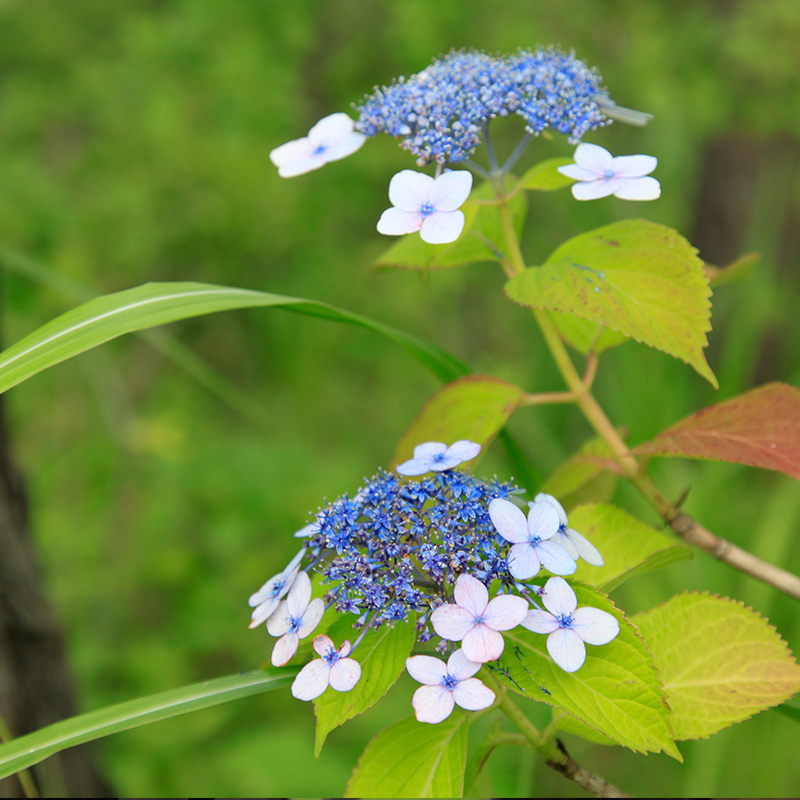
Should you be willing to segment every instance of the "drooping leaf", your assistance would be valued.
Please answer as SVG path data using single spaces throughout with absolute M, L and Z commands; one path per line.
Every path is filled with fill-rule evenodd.
M 780 704 L 800 690 L 800 669 L 786 644 L 766 620 L 740 602 L 703 593 L 692 592 L 677 596 L 652 610 L 635 616 L 634 620 L 647 640 L 663 678 L 673 716 L 673 727 L 676 740 L 704 738 L 765 709 Z
M 579 352 L 585 355 L 591 352 L 597 354 L 616 347 L 630 340 L 628 336 L 608 327 L 570 313 L 561 313 L 554 311 L 547 312 L 563 339 L 571 346 Z
M 618 479 L 617 474 L 609 469 L 609 460 L 613 459 L 609 447 L 599 436 L 586 441 L 576 453 L 561 464 L 556 469 L 540 488 L 542 492 L 552 495 L 558 499 L 566 509 L 588 502 L 606 502 L 612 498 Z
M 573 184 L 574 180 L 558 172 L 558 167 L 566 166 L 575 162 L 570 158 L 552 158 L 543 161 L 530 168 L 520 180 L 516 188 L 538 191 L 547 191 L 556 190 Z
M 487 376 L 471 375 L 456 380 L 441 389 L 429 399 L 400 439 L 391 461 L 391 468 L 411 458 L 415 446 L 428 441 L 439 441 L 449 445 L 458 440 L 467 439 L 482 445 L 482 455 L 488 445 L 501 430 L 522 401 L 523 393 L 519 387 L 505 381 Z
M 283 668 L 222 677 L 110 706 L 63 720 L 0 745 L 0 778 L 6 777 L 31 766 L 64 749 L 136 727 L 245 697 L 289 686 L 298 672 L 298 668 Z
M 237 308 L 273 306 L 298 313 L 356 325 L 380 333 L 403 347 L 442 380 L 451 380 L 470 371 L 464 364 L 440 349 L 404 332 L 362 316 L 320 302 L 245 289 L 190 282 L 149 283 L 142 286 L 93 299 L 49 322 L 0 354 L 0 393 L 46 368 L 123 334 L 191 317 Z
M 613 614 L 620 622 L 620 633 L 611 643 L 600 646 L 586 645 L 587 655 L 584 665 L 575 673 L 567 673 L 555 664 L 546 649 L 546 636 L 531 632 L 521 626 L 504 633 L 505 649 L 499 661 L 487 665 L 495 677 L 517 693 L 561 709 L 620 744 L 640 752 L 664 752 L 681 761 L 681 756 L 672 738 L 669 720 L 670 713 L 665 701 L 664 690 L 651 654 L 635 628 L 604 594 L 580 583 L 569 581 L 576 593 L 579 606 L 591 606 Z
M 745 279 L 751 276 L 755 266 L 761 259 L 761 254 L 757 252 L 749 252 L 739 257 L 724 267 L 718 267 L 704 262 L 703 268 L 710 285 L 714 287 L 725 285 Z
M 601 567 L 593 566 L 582 560 L 578 562 L 577 578 L 608 592 L 630 578 L 658 569 L 691 557 L 693 553 L 692 549 L 660 531 L 655 529 L 617 507 L 605 504 L 587 504 L 573 509 L 569 515 L 569 525 L 588 538 L 600 551 L 606 563 Z
M 469 716 L 456 709 L 449 718 L 438 724 L 419 723 L 413 716 L 392 725 L 379 734 L 369 743 L 352 774 L 344 796 L 366 798 L 415 798 L 462 797 L 463 791 Z
M 413 619 L 409 618 L 392 626 L 384 625 L 367 633 L 353 656 L 361 666 L 362 672 L 360 680 L 350 692 L 339 692 L 329 689 L 314 701 L 317 721 L 315 745 L 315 755 L 318 756 L 330 731 L 368 709 L 380 700 L 397 680 L 405 666 L 406 659 L 410 654 L 416 640 L 416 633 Z M 353 641 L 352 619 L 342 618 L 327 631 L 338 647 L 346 639 Z
M 800 389 L 781 383 L 771 383 L 728 400 L 703 409 L 665 430 L 652 441 L 637 446 L 632 452 L 641 455 L 678 456 L 742 463 L 786 473 L 796 479 L 800 479 Z
M 497 206 L 485 203 L 494 199 L 493 190 L 489 182 L 484 182 L 472 194 L 462 208 L 466 219 L 465 227 L 458 240 L 450 244 L 434 245 L 424 242 L 417 233 L 403 236 L 376 261 L 374 266 L 380 268 L 397 268 L 425 270 L 454 268 L 473 263 L 499 260 L 502 252 L 503 233 Z M 510 202 L 510 209 L 517 234 L 521 232 L 528 206 L 527 197 L 520 191 Z
M 695 249 L 673 229 L 644 220 L 627 220 L 606 226 L 571 239 L 558 248 L 541 267 L 528 268 L 506 283 L 506 292 L 511 299 L 526 306 L 571 314 L 597 323 L 684 360 L 716 387 L 717 383 L 702 350 L 707 344 L 706 333 L 710 328 L 710 291 Z

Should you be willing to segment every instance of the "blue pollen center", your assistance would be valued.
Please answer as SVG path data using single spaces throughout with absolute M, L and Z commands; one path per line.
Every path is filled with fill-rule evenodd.
M 606 169 L 604 172 L 604 177 L 606 178 L 610 178 L 614 177 L 614 171 L 611 169 Z
M 341 657 L 339 653 L 331 646 L 326 654 L 321 658 L 332 667 Z
M 571 628 L 573 623 L 572 614 L 562 614 L 557 617 L 557 621 L 558 621 L 561 628 Z
M 325 152 L 327 148 L 326 145 L 320 144 L 315 149 L 312 154 L 313 155 L 321 155 Z
M 452 692 L 459 682 L 459 679 L 448 673 L 441 679 L 440 684 L 445 689 Z
M 431 459 L 435 462 L 441 462 L 446 459 L 445 458 L 445 453 L 438 453 Z M 423 215 L 427 216 L 428 214 L 425 213 L 424 210 L 425 207 L 423 207 Z
M 271 598 L 277 597 L 281 592 L 286 582 L 284 578 L 273 583 L 269 596 Z
M 538 545 L 542 541 L 541 537 L 537 536 L 538 535 L 533 535 L 530 539 L 530 546 L 534 546 Z
M 288 632 L 292 633 L 296 633 L 299 629 L 299 628 L 302 623 L 302 616 L 298 618 L 290 617 L 290 627 Z
M 420 208 L 420 212 L 422 216 L 426 218 L 435 212 L 435 207 L 429 202 L 425 202 Z M 440 461 L 444 459 L 444 454 L 440 453 L 435 456 L 434 459 L 436 461 Z

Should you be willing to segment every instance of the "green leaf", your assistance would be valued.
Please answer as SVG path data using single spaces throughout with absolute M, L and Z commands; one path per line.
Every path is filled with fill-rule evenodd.
M 450 244 L 434 245 L 423 242 L 418 233 L 403 236 L 376 261 L 374 266 L 380 268 L 399 268 L 424 270 L 454 268 L 477 262 L 498 261 L 501 256 L 504 238 L 499 212 L 496 206 L 484 202 L 494 200 L 493 188 L 489 182 L 484 182 L 473 193 L 462 209 L 466 218 L 465 226 L 458 240 Z M 527 213 L 528 203 L 525 194 L 520 191 L 510 202 L 510 209 L 518 236 L 521 231 Z
M 592 321 L 574 315 L 570 313 L 560 313 L 552 311 L 548 314 L 564 340 L 576 350 L 585 355 L 592 353 L 599 354 L 629 341 L 629 337 L 624 334 Z
M 591 501 L 603 502 L 611 499 L 616 488 L 618 478 L 617 474 L 609 469 L 613 463 L 612 454 L 607 444 L 598 436 L 586 441 L 576 453 L 561 464 L 545 482 L 539 490 L 557 498 L 567 510 L 577 505 Z
M 399 344 L 442 380 L 451 380 L 470 371 L 464 364 L 440 349 L 401 331 L 353 313 L 315 301 L 238 288 L 186 282 L 182 283 L 149 283 L 136 288 L 93 299 L 49 322 L 0 354 L 0 393 L 48 367 L 123 334 L 195 316 L 237 308 L 274 306 L 298 313 L 348 323 L 376 331 Z
M 359 645 L 354 657 L 362 667 L 361 679 L 350 692 L 337 692 L 330 689 L 314 701 L 317 721 L 315 745 L 315 756 L 318 756 L 330 731 L 373 706 L 397 680 L 404 668 L 406 659 L 410 654 L 416 640 L 415 620 L 411 618 L 397 623 L 392 627 L 386 624 L 375 630 L 370 630 Z M 337 645 L 353 636 L 352 619 L 343 617 L 327 632 Z
M 672 355 L 686 362 L 716 387 L 717 383 L 702 350 L 707 344 L 706 332 L 710 329 L 710 291 L 695 249 L 673 229 L 644 220 L 625 220 L 578 236 L 561 245 L 541 267 L 527 269 L 506 283 L 506 292 L 511 299 L 524 305 L 549 311 L 564 312 L 598 323 Z
M 556 190 L 573 184 L 574 180 L 558 172 L 558 168 L 574 163 L 572 158 L 552 158 L 543 161 L 530 168 L 520 180 L 514 190 L 521 189 L 540 191 L 547 191 Z
M 463 792 L 468 726 L 468 715 L 456 709 L 449 718 L 435 725 L 419 722 L 412 716 L 389 727 L 375 737 L 366 748 L 353 772 L 345 792 L 345 797 L 377 798 L 407 798 L 461 797 Z
M 118 704 L 63 720 L 4 744 L 0 745 L 0 779 L 33 765 L 62 750 L 109 735 L 241 698 L 285 687 L 291 684 L 299 670 L 294 667 L 218 678 Z
M 777 706 L 773 709 L 797 723 L 800 723 L 800 708 L 786 703 L 782 705 Z
M 708 263 L 704 263 L 704 271 L 709 283 L 713 287 L 725 285 L 751 277 L 755 266 L 761 259 L 761 254 L 757 252 L 749 252 L 736 259 L 724 267 L 717 267 Z
M 617 507 L 605 504 L 587 504 L 573 509 L 569 516 L 570 526 L 591 540 L 603 556 L 605 563 L 603 567 L 596 567 L 579 560 L 576 577 L 607 592 L 634 576 L 646 573 L 692 557 L 692 549 L 660 531 L 655 529 Z
M 638 455 L 678 456 L 741 463 L 782 472 L 800 480 L 800 390 L 787 384 L 771 383 L 699 411 L 665 430 L 651 442 L 639 445 L 632 451 Z
M 520 388 L 508 382 L 487 376 L 471 375 L 452 382 L 440 389 L 426 403 L 400 439 L 391 461 L 391 468 L 413 457 L 414 447 L 427 441 L 440 441 L 449 445 L 458 440 L 465 439 L 481 444 L 483 454 L 488 445 L 500 431 L 520 404 L 524 394 Z
M 654 609 L 637 615 L 634 619 L 646 639 L 660 669 L 673 713 L 673 726 L 677 740 L 705 738 L 733 724 L 744 720 L 763 710 L 782 703 L 800 690 L 800 669 L 786 644 L 766 620 L 740 602 L 703 593 L 680 594 Z
M 620 633 L 611 643 L 601 646 L 586 645 L 587 655 L 584 665 L 575 673 L 567 673 L 555 664 L 546 650 L 546 636 L 531 632 L 521 626 L 504 633 L 505 647 L 501 660 L 486 665 L 500 681 L 519 694 L 563 710 L 622 745 L 639 752 L 664 752 L 681 761 L 681 756 L 672 738 L 664 692 L 652 655 L 636 629 L 605 595 L 587 586 L 569 581 L 576 593 L 579 606 L 592 606 L 615 616 L 620 621 Z

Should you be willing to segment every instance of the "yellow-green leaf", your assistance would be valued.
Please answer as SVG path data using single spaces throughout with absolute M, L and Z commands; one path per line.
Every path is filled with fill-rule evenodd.
M 558 172 L 558 168 L 575 162 L 570 158 L 550 158 L 531 167 L 520 180 L 516 188 L 539 191 L 547 191 L 556 190 L 573 184 L 574 180 Z

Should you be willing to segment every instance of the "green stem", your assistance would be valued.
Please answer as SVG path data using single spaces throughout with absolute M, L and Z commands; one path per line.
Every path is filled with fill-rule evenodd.
M 39 798 L 39 794 L 33 779 L 29 770 L 23 769 L 16 773 L 26 798 Z M 4 719 L 0 715 L 0 742 L 5 743 L 12 740 L 13 736 Z

